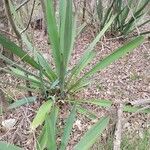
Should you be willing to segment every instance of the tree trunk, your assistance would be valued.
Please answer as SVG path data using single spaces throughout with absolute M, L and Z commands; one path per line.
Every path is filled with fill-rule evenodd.
M 8 36 L 4 33 L 9 32 L 9 29 L 7 16 L 5 12 L 5 9 L 3 0 L 0 0 L 0 32 L 6 36 Z M 1 46 L 0 47 L 0 53 L 1 53 L 7 57 L 11 59 L 13 59 L 13 56 L 11 52 L 5 49 Z M 0 61 L 0 65 L 3 66 L 5 65 L 3 61 L 1 59 Z

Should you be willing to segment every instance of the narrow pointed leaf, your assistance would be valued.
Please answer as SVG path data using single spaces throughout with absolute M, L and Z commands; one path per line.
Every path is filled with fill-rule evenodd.
M 24 51 L 14 43 L 8 39 L 4 37 L 4 36 L 0 34 L 0 44 L 2 44 L 5 49 L 6 47 L 6 49 L 11 51 L 12 53 L 16 55 L 24 61 L 31 65 L 32 66 L 37 69 L 39 69 L 39 65 L 35 62 L 33 58 L 31 57 Z
M 33 118 L 33 122 L 31 124 L 31 129 L 34 130 L 40 125 L 43 123 L 46 117 L 46 113 L 47 114 L 50 112 L 52 104 L 52 102 L 53 101 L 49 100 L 45 102 L 44 102 L 41 106 L 37 112 L 37 113 L 34 119 Z
M 27 104 L 32 103 L 36 101 L 37 97 L 28 97 L 18 100 L 10 105 L 8 108 L 9 109 L 13 109 Z
M 44 150 L 46 148 L 48 139 L 46 133 L 46 125 L 44 125 L 41 132 L 36 145 L 36 149 L 39 150 Z
M 57 150 L 56 137 L 56 123 L 58 115 L 58 107 L 56 106 L 54 106 L 51 111 L 50 115 L 47 115 L 45 122 L 46 128 L 47 142 L 47 149 L 50 150 Z
M 121 57 L 125 55 L 129 52 L 136 48 L 137 47 L 144 42 L 144 37 L 141 36 L 136 38 L 135 39 L 128 43 L 124 45 L 120 48 L 119 48 L 114 52 L 105 58 L 93 67 L 93 69 L 91 69 L 88 73 L 87 72 L 85 76 L 90 76 L 94 74 L 92 73 L 96 73 L 96 72 L 105 68 L 113 62 L 117 60 Z
M 97 139 L 102 133 L 107 126 L 109 122 L 109 118 L 107 117 L 103 117 L 103 118 L 99 120 L 96 124 L 91 127 L 91 129 L 89 129 L 81 139 L 77 145 L 75 146 L 74 150 L 89 150 L 91 146 L 95 143 Z
M 75 121 L 76 111 L 76 105 L 75 105 L 70 113 L 70 114 L 66 122 L 66 124 L 62 138 L 61 143 L 60 150 L 66 150 L 66 149 L 70 136 L 74 121 Z
M 59 43 L 59 36 L 57 26 L 55 17 L 54 12 L 53 1 L 51 0 L 45 0 L 46 16 L 47 20 L 47 24 L 49 39 L 51 43 L 52 47 L 52 54 L 53 54 L 56 67 L 57 73 L 59 73 L 60 69 L 61 60 L 60 58 L 61 54 L 59 48 L 60 48 Z

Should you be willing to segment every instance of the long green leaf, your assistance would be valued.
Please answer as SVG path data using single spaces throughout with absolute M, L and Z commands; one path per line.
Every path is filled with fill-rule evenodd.
M 36 145 L 36 149 L 39 150 L 44 150 L 45 149 L 47 145 L 48 139 L 46 132 L 46 125 L 44 125 L 41 132 L 39 137 L 38 138 L 37 144 Z
M 55 105 L 52 109 L 51 113 L 49 114 L 51 115 L 47 115 L 47 117 L 45 121 L 46 127 L 47 141 L 47 149 L 50 150 L 57 150 L 56 137 L 56 123 L 58 115 L 58 107 L 56 106 Z
M 75 105 L 70 113 L 70 114 L 66 122 L 66 124 L 62 138 L 60 149 L 61 150 L 65 150 L 67 146 L 70 136 L 71 131 L 73 126 L 74 120 L 75 122 L 76 110 L 76 105 Z
M 1 34 L 0 35 L 0 44 L 2 44 L 5 49 L 6 47 L 6 49 L 11 51 L 12 53 L 16 55 L 24 61 L 31 65 L 32 66 L 37 69 L 39 69 L 39 65 L 35 62 L 33 58 L 31 57 L 24 51 L 14 43 L 8 39 L 6 38 Z
M 24 72 L 25 74 L 30 75 L 38 79 L 40 78 L 36 75 L 32 73 L 26 69 L 24 69 L 24 67 L 18 64 L 5 56 L 0 53 L 0 59 L 2 59 L 7 63 L 14 66 L 15 67 L 17 68 L 15 69 L 19 69 L 19 70 Z M 8 65 L 8 67 L 9 67 L 9 66 Z
M 53 54 L 56 67 L 57 74 L 59 74 L 61 67 L 60 69 L 61 61 L 60 62 L 61 55 L 60 51 L 59 36 L 57 26 L 55 17 L 54 12 L 53 5 L 53 1 L 51 0 L 45 0 L 46 15 L 47 19 L 47 24 L 49 39 L 51 43 L 52 47 L 52 54 Z
M 18 100 L 9 106 L 8 109 L 13 109 L 27 104 L 32 103 L 36 101 L 37 97 L 28 97 Z
M 40 125 L 43 123 L 46 117 L 46 113 L 47 114 L 50 112 L 52 104 L 52 101 L 51 100 L 47 100 L 49 101 L 44 102 L 39 109 L 34 119 L 33 118 L 33 122 L 31 124 L 31 129 L 34 130 Z
M 94 126 L 92 126 L 90 130 L 86 132 L 86 133 L 81 139 L 77 145 L 75 146 L 74 150 L 86 150 L 90 149 L 91 146 L 95 143 L 97 139 L 102 133 L 107 126 L 109 122 L 109 118 L 108 117 L 104 117 L 98 121 Z
M 72 12 L 72 0 L 67 0 L 66 12 L 65 23 L 65 30 L 63 40 L 64 38 L 64 50 L 63 48 L 64 62 L 66 68 L 67 66 L 69 61 L 70 55 L 72 51 L 73 48 L 72 45 L 73 44 L 72 41 L 74 42 L 75 35 L 74 37 L 73 34 L 73 30 L 76 31 L 76 26 L 74 26 L 74 23 L 76 23 L 76 21 L 75 19 L 73 23 L 73 19 L 74 19 Z
M 99 107 L 101 107 L 110 108 L 113 104 L 114 103 L 110 100 L 100 99 L 90 99 L 88 100 L 68 100 L 72 103 L 77 103 L 78 105 L 85 104 L 90 104 L 95 105 Z M 126 104 L 123 108 L 124 113 L 125 112 L 132 113 L 138 111 L 139 113 L 143 113 L 147 114 L 150 113 L 150 109 L 146 109 L 144 110 L 140 109 L 143 107 L 137 107 Z
M 29 81 L 39 86 L 40 88 L 40 83 L 37 79 L 36 81 L 34 77 L 34 80 L 33 78 L 29 78 L 26 76 L 24 75 L 26 74 L 20 74 L 20 72 L 18 72 L 18 73 L 4 68 L 0 68 L 0 70 L 3 70 L 5 72 L 15 76 L 15 77 L 20 78 L 20 79 Z M 22 71 L 21 73 L 23 73 Z
M 22 149 L 17 146 L 7 143 L 3 141 L 0 141 L 0 150 L 24 150 Z
M 149 114 L 150 113 L 150 109 L 148 109 L 142 110 L 142 107 L 138 107 L 127 105 L 125 107 L 124 105 L 123 111 L 126 112 L 133 113 L 138 111 L 140 113 L 144 113 Z
M 43 68 L 44 70 L 45 68 L 45 71 L 49 77 L 49 78 L 51 81 L 55 81 L 57 78 L 56 74 L 55 73 L 52 69 L 50 65 L 44 57 L 43 57 L 38 51 L 37 56 L 38 61 Z
M 86 100 L 80 99 L 78 100 L 68 100 L 71 102 L 81 104 L 90 104 L 102 107 L 107 107 L 105 108 L 110 107 L 111 107 L 113 103 L 111 100 L 101 99 L 92 99 Z
M 101 61 L 97 64 L 87 73 L 86 74 L 85 76 L 90 76 L 97 72 L 97 71 L 101 70 L 105 68 L 113 62 L 117 60 L 121 57 L 123 56 L 137 47 L 141 44 L 143 43 L 144 39 L 144 38 L 145 37 L 141 36 L 136 38 L 135 39 L 128 43 L 124 45 L 120 48 L 119 48 L 114 52 Z

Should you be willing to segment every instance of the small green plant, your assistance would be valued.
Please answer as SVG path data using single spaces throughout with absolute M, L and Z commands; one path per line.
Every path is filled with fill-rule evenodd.
M 111 26 L 111 30 L 114 34 L 115 33 L 122 35 L 127 35 L 133 31 L 137 28 L 141 27 L 150 22 L 150 19 L 147 20 L 143 22 L 141 22 L 141 20 L 145 15 L 147 12 L 146 7 L 149 3 L 150 1 L 148 0 L 140 0 L 136 1 L 132 0 L 129 0 L 126 2 L 122 0 L 113 0 L 109 5 L 107 4 L 106 8 L 103 8 L 103 4 L 102 0 L 98 0 L 97 5 L 97 12 L 100 23 L 100 28 L 103 28 L 113 15 L 116 14 L 117 16 Z M 144 32 L 140 34 L 146 34 L 150 33 L 150 31 L 144 31 Z
M 65 150 L 68 144 L 69 139 L 72 129 L 73 124 L 76 117 L 76 113 L 77 111 L 87 116 L 91 119 L 97 117 L 86 109 L 82 108 L 80 105 L 84 103 L 90 103 L 99 106 L 109 107 L 112 105 L 112 101 L 102 100 L 93 100 L 89 101 L 81 100 L 76 100 L 74 96 L 75 93 L 84 88 L 90 83 L 90 78 L 96 73 L 106 68 L 112 63 L 128 53 L 141 44 L 145 40 L 141 35 L 119 48 L 111 54 L 102 60 L 101 60 L 82 76 L 81 77 L 80 72 L 91 62 L 95 55 L 95 53 L 93 50 L 96 44 L 104 34 L 110 26 L 114 20 L 116 16 L 112 16 L 109 20 L 105 25 L 101 31 L 91 43 L 87 47 L 85 52 L 77 64 L 73 68 L 69 69 L 69 63 L 74 44 L 77 36 L 76 33 L 76 16 L 73 16 L 72 9 L 72 0 L 60 0 L 59 21 L 55 18 L 53 7 L 53 0 L 44 0 L 45 8 L 45 13 L 47 21 L 48 32 L 49 38 L 51 45 L 51 50 L 55 66 L 53 67 L 47 62 L 39 51 L 30 42 L 24 32 L 21 36 L 22 40 L 26 45 L 30 52 L 34 54 L 34 57 L 32 57 L 25 51 L 7 38 L 0 34 L 0 42 L 5 48 L 9 50 L 15 55 L 23 62 L 31 67 L 34 71 L 30 71 L 26 69 L 21 65 L 5 57 L 4 55 L 0 54 L 0 59 L 3 59 L 6 63 L 11 65 L 6 68 L 0 68 L 5 72 L 13 75 L 18 78 L 22 80 L 27 80 L 30 84 L 30 86 L 18 86 L 19 89 L 22 89 L 36 93 L 40 92 L 45 100 L 37 112 L 36 116 L 31 124 L 31 128 L 33 131 L 42 124 L 42 128 L 43 127 L 37 143 L 37 149 L 42 150 L 46 148 L 49 150 L 55 150 L 58 148 L 61 150 Z M 106 127 L 109 122 L 109 117 L 103 117 L 82 137 L 78 144 L 75 145 L 75 150 L 86 150 L 90 148 Z M 68 103 L 71 104 L 73 107 L 66 121 L 66 125 L 62 136 L 60 145 L 57 144 L 57 118 L 59 118 L 59 103 L 63 101 L 64 104 Z M 10 109 L 20 106 L 29 102 L 32 102 L 36 99 L 31 97 L 24 100 L 24 99 L 21 100 L 12 104 L 9 108 Z M 125 106 L 124 111 L 133 112 L 139 109 L 129 106 Z M 13 11 L 12 11 L 15 16 L 18 15 Z M 146 114 L 150 110 L 145 110 Z M 55 22 L 59 22 L 59 26 L 57 23 Z

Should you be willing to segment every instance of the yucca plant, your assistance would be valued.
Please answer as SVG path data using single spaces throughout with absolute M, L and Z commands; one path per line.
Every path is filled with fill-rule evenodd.
M 126 36 L 137 28 L 141 27 L 150 22 L 150 19 L 142 21 L 143 17 L 147 14 L 148 10 L 147 11 L 146 7 L 150 2 L 149 0 L 137 0 L 139 1 L 130 0 L 126 1 L 122 0 L 114 0 L 109 3 L 105 6 L 107 8 L 103 8 L 103 4 L 102 0 L 98 0 L 97 3 L 97 12 L 100 24 L 100 27 L 103 28 L 113 15 L 116 14 L 117 16 L 111 26 L 112 33 L 113 32 L 114 32 L 120 35 L 122 35 Z M 150 33 L 150 31 L 144 31 L 144 32 L 140 34 L 146 34 Z
M 22 40 L 31 51 L 29 52 L 34 52 L 34 57 L 31 56 L 25 51 L 7 38 L 0 34 L 0 43 L 6 48 L 12 52 L 26 64 L 30 66 L 34 71 L 29 71 L 19 64 L 11 60 L 0 54 L 0 58 L 10 65 L 6 68 L 0 68 L 4 71 L 8 73 L 13 75 L 22 80 L 26 80 L 30 82 L 30 86 L 19 86 L 17 88 L 31 91 L 37 93 L 41 92 L 45 100 L 39 109 L 31 125 L 31 129 L 34 131 L 39 125 L 43 125 L 41 133 L 37 143 L 37 149 L 42 150 L 46 148 L 49 150 L 55 150 L 58 148 L 61 150 L 65 150 L 67 146 L 74 121 L 76 117 L 76 112 L 79 112 L 87 116 L 92 119 L 96 117 L 96 116 L 80 106 L 81 104 L 85 103 L 89 103 L 100 106 L 109 107 L 112 105 L 112 101 L 102 100 L 93 100 L 89 101 L 81 100 L 76 100 L 73 95 L 80 90 L 86 87 L 89 83 L 91 77 L 97 72 L 102 70 L 118 59 L 134 49 L 141 44 L 144 40 L 143 36 L 138 37 L 119 48 L 111 54 L 102 60 L 101 60 L 82 76 L 80 76 L 80 72 L 91 62 L 95 55 L 95 53 L 93 50 L 96 44 L 104 34 L 110 26 L 116 17 L 117 16 L 112 16 L 100 32 L 96 37 L 87 47 L 84 54 L 79 61 L 73 68 L 69 68 L 69 61 L 71 61 L 70 57 L 72 52 L 76 37 L 76 16 L 73 16 L 72 9 L 72 0 L 61 0 L 59 6 L 59 21 L 55 18 L 53 7 L 53 0 L 44 0 L 45 7 L 45 11 L 47 23 L 48 30 L 48 34 L 51 45 L 51 50 L 55 66 L 53 67 L 46 61 L 42 55 L 30 42 L 24 33 L 22 35 Z M 109 117 L 107 116 L 99 120 L 81 139 L 77 145 L 76 144 L 74 150 L 86 150 L 90 148 L 97 138 L 102 132 L 106 127 L 109 121 Z M 64 103 L 70 103 L 73 107 L 66 121 L 66 126 L 65 126 L 60 145 L 58 145 L 57 140 L 57 124 L 59 116 L 59 105 L 58 105 L 60 101 Z M 20 106 L 28 102 L 33 102 L 36 98 L 30 97 L 25 100 L 23 99 L 12 104 L 9 108 L 10 109 Z M 139 108 L 137 108 L 126 106 L 123 111 L 134 112 Z M 145 110 L 145 112 L 149 112 L 149 110 Z M 18 15 L 14 12 L 13 10 L 14 15 Z M 55 22 L 60 22 L 58 24 Z

